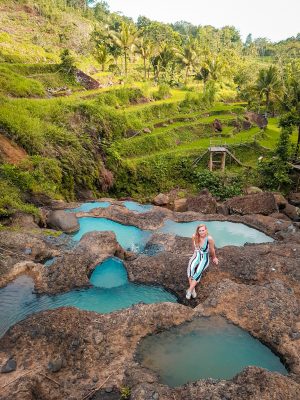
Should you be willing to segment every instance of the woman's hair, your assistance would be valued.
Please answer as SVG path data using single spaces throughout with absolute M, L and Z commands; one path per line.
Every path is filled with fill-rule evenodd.
M 208 232 L 207 227 L 205 224 L 199 224 L 201 225 L 197 226 L 195 234 L 195 244 L 198 245 L 200 244 L 200 236 L 199 229 L 204 227 L 206 231 L 206 236 L 208 236 Z

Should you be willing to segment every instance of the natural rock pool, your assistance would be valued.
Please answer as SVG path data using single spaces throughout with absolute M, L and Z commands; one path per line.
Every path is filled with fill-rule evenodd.
M 151 231 L 142 230 L 134 226 L 120 224 L 120 223 L 105 218 L 83 217 L 78 219 L 80 225 L 80 229 L 77 233 L 73 235 L 73 239 L 77 241 L 80 240 L 83 235 L 88 232 L 95 231 L 113 231 L 116 235 L 117 240 L 122 247 L 127 250 L 134 251 L 142 251 L 146 243 L 149 239 L 151 235 Z
M 156 372 L 160 377 L 160 381 L 172 387 L 179 386 L 189 382 L 207 378 L 222 379 L 230 379 L 247 366 L 257 366 L 283 374 L 287 374 L 287 370 L 276 355 L 267 347 L 248 333 L 220 317 L 211 317 L 209 318 L 198 318 L 193 321 L 160 333 L 143 338 L 139 343 L 136 354 L 137 360 L 144 366 Z
M 159 232 L 165 233 L 169 233 L 185 237 L 192 237 L 198 225 L 203 223 L 207 226 L 209 233 L 214 239 L 217 247 L 222 247 L 228 245 L 243 246 L 246 242 L 251 243 L 273 242 L 273 239 L 262 232 L 259 231 L 241 223 L 236 223 L 225 221 L 205 221 L 179 222 L 175 222 L 171 220 L 166 220 L 163 227 L 159 229 Z
M 86 217 L 78 218 L 80 226 L 80 230 L 72 236 L 75 241 L 80 240 L 85 233 L 93 231 L 112 231 L 116 234 L 117 240 L 122 247 L 127 250 L 141 252 L 150 238 L 153 232 L 149 230 L 143 230 L 134 226 L 126 225 L 104 218 Z M 257 230 L 240 223 L 234 223 L 226 221 L 204 221 L 208 228 L 209 232 L 213 237 L 217 247 L 221 247 L 229 245 L 243 246 L 246 242 L 251 243 L 273 242 L 272 238 Z M 166 220 L 163 226 L 156 231 L 163 233 L 169 233 L 180 236 L 187 237 L 191 237 L 197 227 L 202 221 L 185 222 L 180 223 L 170 220 Z
M 176 297 L 159 286 L 141 285 L 128 282 L 126 269 L 121 261 L 115 258 L 111 258 L 96 267 L 90 278 L 91 283 L 93 287 L 68 292 L 56 295 L 38 295 L 33 293 L 34 284 L 31 278 L 25 275 L 19 277 L 10 284 L 0 290 L 0 337 L 4 334 L 9 327 L 33 313 L 45 310 L 52 309 L 64 306 L 73 306 L 84 310 L 95 311 L 101 313 L 108 313 L 120 309 L 142 302 L 147 304 L 151 303 L 166 302 L 177 302 Z
M 107 201 L 101 201 L 99 202 L 87 202 L 74 209 L 67 209 L 66 212 L 88 212 L 96 208 L 105 208 L 110 207 L 111 203 Z M 123 201 L 122 204 L 129 210 L 139 212 L 141 213 L 149 211 L 154 207 L 150 204 L 140 204 L 134 201 Z

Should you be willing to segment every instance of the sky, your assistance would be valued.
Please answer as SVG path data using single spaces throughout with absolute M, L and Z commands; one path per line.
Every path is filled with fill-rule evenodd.
M 259 37 L 265 37 L 274 42 L 282 40 L 300 33 L 300 0 L 257 0 L 246 1 L 244 0 L 106 0 L 112 12 L 120 11 L 125 15 L 136 20 L 139 15 L 143 15 L 153 20 L 169 23 L 183 20 L 191 23 L 195 25 L 211 25 L 217 28 L 220 28 L 226 25 L 233 25 L 240 33 L 243 41 L 250 32 L 253 39 Z

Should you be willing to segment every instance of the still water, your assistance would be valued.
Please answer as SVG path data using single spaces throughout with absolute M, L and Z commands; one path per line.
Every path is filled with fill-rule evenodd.
M 147 304 L 151 303 L 166 302 L 177 302 L 176 297 L 158 286 L 141 285 L 128 282 L 127 272 L 122 262 L 119 259 L 111 258 L 96 267 L 90 278 L 90 281 L 93 287 L 68 292 L 56 295 L 38 295 L 33 293 L 34 284 L 31 278 L 25 275 L 21 276 L 0 290 L 0 337 L 4 334 L 9 327 L 33 313 L 40 311 L 66 306 L 73 306 L 83 310 L 94 311 L 101 313 L 107 313 L 127 307 L 142 302 Z
M 136 353 L 137 358 L 141 364 L 159 374 L 161 382 L 172 387 L 179 386 L 200 379 L 212 378 L 217 379 L 230 379 L 247 366 L 256 366 L 287 375 L 287 370 L 275 354 L 258 340 L 254 338 L 247 332 L 219 317 L 199 318 L 191 322 L 158 334 L 149 336 L 141 340 Z
M 207 226 L 209 233 L 213 238 L 218 248 L 228 245 L 243 246 L 246 242 L 251 243 L 273 242 L 272 238 L 257 230 L 240 223 L 234 223 L 226 221 L 197 221 L 180 223 L 170 220 L 166 220 L 164 226 L 158 230 L 163 233 L 169 233 L 184 237 L 191 237 L 195 232 L 196 228 L 199 224 L 203 223 Z

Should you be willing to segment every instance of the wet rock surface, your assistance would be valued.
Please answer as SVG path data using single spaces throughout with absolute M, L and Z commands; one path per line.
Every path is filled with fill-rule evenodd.
M 46 400 L 67 399 L 119 399 L 123 388 L 130 389 L 132 400 L 161 399 L 194 400 L 199 399 L 245 399 L 249 400 L 298 399 L 300 391 L 300 242 L 299 227 L 277 214 L 273 217 L 259 214 L 242 216 L 208 215 L 191 212 L 180 213 L 157 207 L 144 214 L 133 213 L 117 203 L 106 209 L 98 209 L 79 214 L 109 218 L 118 222 L 154 230 L 163 225 L 165 218 L 177 221 L 212 220 L 242 222 L 281 239 L 272 243 L 246 245 L 241 247 L 227 246 L 217 250 L 220 262 L 218 266 L 211 264 L 205 273 L 197 290 L 197 298 L 189 301 L 184 298 L 187 286 L 186 267 L 192 252 L 191 239 L 160 233 L 154 233 L 147 245 L 144 254 L 128 254 L 121 248 L 112 232 L 92 232 L 84 235 L 78 244 L 68 247 L 43 239 L 41 235 L 25 235 L 15 232 L 0 232 L 0 245 L 6 243 L 8 249 L 20 251 L 21 257 L 10 256 L 5 264 L 1 259 L 0 270 L 2 283 L 21 262 L 39 270 L 35 280 L 37 291 L 55 293 L 89 285 L 88 278 L 95 265 L 114 255 L 124 260 L 131 281 L 162 285 L 177 295 L 182 304 L 166 303 L 147 305 L 139 304 L 127 309 L 109 314 L 100 314 L 68 308 L 47 311 L 33 315 L 11 328 L 0 341 L 0 368 L 5 369 L 9 360 L 15 360 L 14 368 L 8 373 L 0 373 L 1 399 L 32 400 L 39 398 Z M 174 389 L 160 383 L 157 374 L 137 364 L 135 353 L 139 340 L 146 335 L 156 333 L 195 318 L 220 314 L 266 344 L 282 358 L 291 373 L 287 376 L 250 366 L 230 380 L 200 380 Z M 54 254 L 59 256 L 51 266 L 46 269 L 38 262 Z
M 121 259 L 125 257 L 125 252 L 118 243 L 113 232 L 91 232 L 85 234 L 79 243 L 72 250 L 65 252 L 61 257 L 57 258 L 51 266 L 43 271 L 43 279 L 42 283 L 36 286 L 36 290 L 40 293 L 56 293 L 70 290 L 77 287 L 90 286 L 89 277 L 93 269 L 100 263 L 110 257 L 115 256 Z

